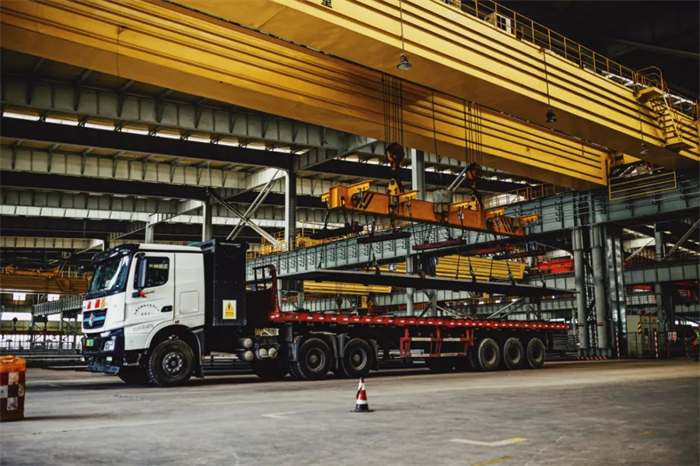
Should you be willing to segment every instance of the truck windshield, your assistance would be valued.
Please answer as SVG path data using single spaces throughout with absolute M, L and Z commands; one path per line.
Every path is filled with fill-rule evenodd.
M 95 270 L 89 289 L 89 295 L 101 294 L 104 295 L 115 293 L 123 290 L 127 279 L 131 256 L 127 254 L 110 258 L 97 264 Z

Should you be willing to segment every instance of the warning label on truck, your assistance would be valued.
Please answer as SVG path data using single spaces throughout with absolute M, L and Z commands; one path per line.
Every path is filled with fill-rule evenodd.
M 223 319 L 235 320 L 237 316 L 236 300 L 223 300 Z

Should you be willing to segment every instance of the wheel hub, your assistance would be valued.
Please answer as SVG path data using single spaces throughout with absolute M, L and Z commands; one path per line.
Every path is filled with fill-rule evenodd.
M 162 366 L 163 370 L 169 375 L 173 376 L 179 374 L 182 369 L 184 365 L 184 359 L 182 355 L 178 352 L 172 352 L 167 354 L 163 359 Z
M 317 370 L 322 367 L 324 362 L 323 355 L 318 352 L 314 350 L 309 353 L 307 357 L 307 364 L 311 370 Z
M 354 351 L 350 356 L 350 361 L 353 368 L 357 369 L 361 369 L 365 366 L 366 362 L 365 354 L 360 351 Z

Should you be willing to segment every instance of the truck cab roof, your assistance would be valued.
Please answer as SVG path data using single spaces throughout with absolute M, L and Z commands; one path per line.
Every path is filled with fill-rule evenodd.
M 93 258 L 93 262 L 98 262 L 124 253 L 124 251 L 128 251 L 132 254 L 138 251 L 151 252 L 194 253 L 203 253 L 202 249 L 197 246 L 187 246 L 158 244 L 123 244 L 102 252 L 97 253 Z
M 158 251 L 177 252 L 202 252 L 201 248 L 196 246 L 166 245 L 168 244 L 138 244 L 138 250 Z

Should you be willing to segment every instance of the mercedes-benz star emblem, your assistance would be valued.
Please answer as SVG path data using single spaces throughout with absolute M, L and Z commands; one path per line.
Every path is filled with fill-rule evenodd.
M 90 315 L 88 320 L 89 326 L 91 326 L 92 328 L 94 321 L 94 313 Z

